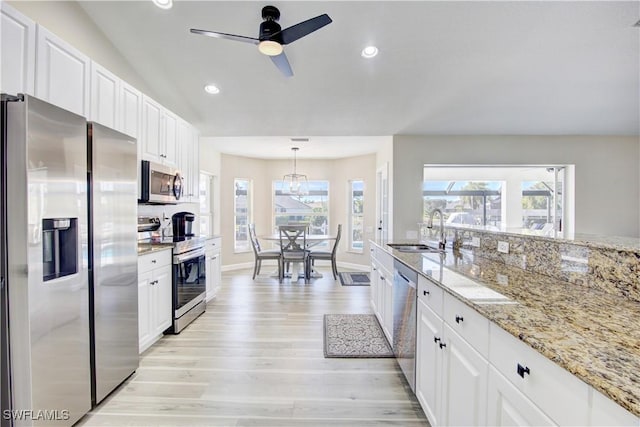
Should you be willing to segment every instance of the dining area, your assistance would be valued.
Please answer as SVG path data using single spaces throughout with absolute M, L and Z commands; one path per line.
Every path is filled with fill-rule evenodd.
M 277 265 L 277 276 L 279 283 L 283 283 L 286 278 L 292 282 L 303 279 L 305 284 L 309 284 L 314 279 L 322 278 L 322 274 L 315 269 L 316 262 L 321 261 L 329 262 L 334 280 L 338 279 L 337 262 L 336 255 L 342 233 L 342 224 L 338 224 L 336 234 L 320 234 L 310 233 L 310 227 L 308 223 L 291 223 L 277 226 L 272 234 L 257 234 L 255 223 L 251 223 L 247 225 L 249 239 L 252 247 L 254 256 L 253 275 L 253 281 L 261 273 L 263 261 L 274 261 Z

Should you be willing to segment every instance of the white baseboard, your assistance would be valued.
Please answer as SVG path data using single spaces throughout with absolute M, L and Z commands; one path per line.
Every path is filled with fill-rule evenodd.
M 243 263 L 224 265 L 221 267 L 221 271 L 225 272 L 227 271 L 231 271 L 250 268 L 253 268 L 254 262 L 246 262 Z M 338 262 L 338 266 L 349 270 L 364 271 L 370 271 L 370 265 L 363 265 L 359 264 L 342 262 Z M 263 264 L 263 268 L 269 264 Z
M 338 267 L 342 267 L 346 269 L 360 271 L 370 271 L 370 266 L 368 265 L 363 265 L 359 264 L 342 262 L 337 262 Z
M 253 268 L 254 264 L 253 262 L 244 262 L 246 263 L 242 263 L 234 264 L 224 265 L 221 267 L 221 271 L 223 272 L 237 270 L 249 268 Z

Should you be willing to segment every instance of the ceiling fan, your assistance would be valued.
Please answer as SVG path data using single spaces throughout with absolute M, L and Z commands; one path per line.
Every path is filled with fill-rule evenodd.
M 277 22 L 280 17 L 280 12 L 276 7 L 268 5 L 262 9 L 262 17 L 263 21 L 260 25 L 259 34 L 258 38 L 191 28 L 191 33 L 254 44 L 257 45 L 260 52 L 270 57 L 272 61 L 276 66 L 285 76 L 289 77 L 293 76 L 293 72 L 282 47 L 291 43 L 331 23 L 332 19 L 326 14 L 321 15 L 299 23 L 287 28 L 283 30 Z

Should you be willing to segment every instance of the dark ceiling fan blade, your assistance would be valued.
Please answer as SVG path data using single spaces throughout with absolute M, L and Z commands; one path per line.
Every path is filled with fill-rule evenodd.
M 270 57 L 272 61 L 281 72 L 287 77 L 293 77 L 293 72 L 284 51 L 282 53 L 276 56 L 272 56 Z
M 331 23 L 332 19 L 326 14 L 324 14 L 299 23 L 285 29 L 271 36 L 270 38 L 278 37 L 281 38 L 283 45 L 289 44 L 321 28 Z
M 258 44 L 260 40 L 256 38 L 249 37 L 231 34 L 210 31 L 206 30 L 194 29 L 193 28 L 189 31 L 194 34 L 204 35 L 209 37 L 225 39 L 243 42 L 250 43 L 256 45 Z

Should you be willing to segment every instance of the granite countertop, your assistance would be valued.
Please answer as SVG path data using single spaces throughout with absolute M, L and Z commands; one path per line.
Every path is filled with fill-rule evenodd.
M 376 243 L 396 258 L 442 286 L 445 290 L 542 354 L 636 415 L 640 416 L 640 318 L 640 304 L 625 298 L 527 271 L 473 255 L 470 251 L 462 250 L 456 251 L 448 250 L 442 255 L 435 253 L 420 254 L 400 252 L 383 244 Z

